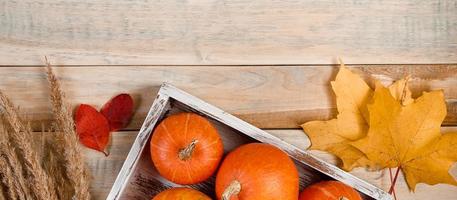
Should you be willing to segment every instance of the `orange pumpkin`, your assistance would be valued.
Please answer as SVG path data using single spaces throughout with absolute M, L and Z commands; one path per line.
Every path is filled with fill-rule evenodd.
M 150 148 L 152 160 L 160 175 L 169 180 L 175 183 L 182 184 L 194 184 L 205 180 L 211 176 L 217 168 L 223 154 L 223 146 L 222 141 L 215 127 L 206 119 L 196 114 L 190 113 L 180 113 L 168 117 L 159 124 L 154 131 L 150 143 Z
M 219 200 L 298 200 L 299 182 L 298 172 L 294 163 L 288 156 L 288 155 L 279 149 L 269 144 L 251 143 L 239 147 L 229 153 L 222 163 L 216 178 L 216 195 Z
M 331 200 L 363 200 L 359 194 L 356 190 L 351 187 L 344 184 L 338 181 L 323 181 L 312 185 L 304 189 L 300 194 L 299 200 L 320 200 L 324 199 Z
M 172 188 L 167 190 L 163 191 L 154 197 L 152 200 L 212 200 L 208 196 L 201 192 L 193 189 L 187 188 Z

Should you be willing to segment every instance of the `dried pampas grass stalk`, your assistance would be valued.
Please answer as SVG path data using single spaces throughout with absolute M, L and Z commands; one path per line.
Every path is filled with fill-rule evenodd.
M 45 172 L 40 163 L 38 157 L 36 153 L 33 149 L 30 142 L 29 142 L 32 137 L 32 132 L 30 124 L 25 125 L 21 118 L 20 118 L 18 110 L 4 93 L 0 90 L 0 106 L 3 107 L 6 119 L 9 123 L 14 132 L 10 134 L 10 138 L 13 143 L 17 145 L 17 150 L 21 155 L 23 159 L 24 167 L 26 174 L 29 179 L 27 181 L 32 192 L 38 200 L 58 199 L 53 189 L 53 186 L 49 180 L 50 178 L 46 172 Z
M 7 187 L 2 184 L 0 184 L 0 200 L 4 200 L 8 198 L 7 197 L 5 194 L 6 193 L 5 188 Z M 0 173 L 0 183 L 2 183 L 2 176 Z
M 18 194 L 20 193 L 15 186 L 14 178 L 12 170 L 9 165 L 5 157 L 0 157 L 0 178 L 2 183 L 6 186 L 7 186 L 7 191 L 8 199 L 10 199 L 14 200 L 18 199 Z
M 53 72 L 50 63 L 46 60 L 46 71 L 50 89 L 50 98 L 56 123 L 58 130 L 57 136 L 60 141 L 57 146 L 60 150 L 60 152 L 64 152 L 64 158 L 66 173 L 69 179 L 74 186 L 75 194 L 74 198 L 80 200 L 90 200 L 89 185 L 89 172 L 86 166 L 82 155 L 78 137 L 75 130 L 75 126 L 70 109 L 69 105 L 66 104 L 64 100 L 64 94 L 60 87 L 59 82 Z
M 62 153 L 64 152 L 59 152 L 59 148 L 43 148 L 42 152 L 43 166 L 48 173 L 53 175 L 53 185 L 55 186 L 55 190 L 59 199 L 63 200 L 67 200 L 72 199 L 74 193 L 74 189 L 69 181 L 65 171 L 66 171 L 64 164 L 64 160 Z M 54 130 L 55 125 L 52 125 L 50 129 L 46 133 L 44 127 L 42 127 L 42 135 L 46 138 L 41 141 L 43 147 L 56 146 L 54 145 L 58 144 L 62 142 L 56 137 L 56 134 L 62 134 L 60 133 L 56 133 Z
M 13 176 L 13 180 L 14 184 L 12 185 L 17 192 L 19 200 L 32 199 L 29 189 L 24 181 L 26 180 L 23 174 L 23 171 L 21 163 L 15 151 L 15 149 L 9 140 L 9 133 L 5 125 L 4 119 L 0 119 L 0 156 L 5 159 L 8 163 L 12 170 Z M 3 116 L 0 117 L 3 118 Z
M 12 159 L 11 156 L 13 149 L 7 148 L 9 147 L 8 142 L 7 136 L 5 130 L 1 126 L 0 133 L 0 180 L 6 187 L 6 194 L 8 197 L 8 199 L 18 199 L 19 196 L 21 192 L 18 186 L 18 184 L 13 174 L 14 170 L 11 167 L 8 162 L 8 160 Z

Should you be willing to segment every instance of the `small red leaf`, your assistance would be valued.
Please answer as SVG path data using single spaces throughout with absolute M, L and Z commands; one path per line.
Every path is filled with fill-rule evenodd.
M 106 118 L 108 120 L 110 128 L 110 131 L 115 131 L 126 127 L 130 121 L 131 118 L 133 114 L 133 101 L 132 97 L 128 94 L 119 94 L 110 100 L 104 105 L 100 111 Z
M 109 141 L 109 134 L 110 134 L 108 121 L 104 116 L 91 106 L 86 104 L 81 104 L 78 108 L 76 112 L 75 117 L 76 131 L 82 144 L 89 148 L 102 152 L 107 156 L 108 155 L 104 150 L 107 145 Z

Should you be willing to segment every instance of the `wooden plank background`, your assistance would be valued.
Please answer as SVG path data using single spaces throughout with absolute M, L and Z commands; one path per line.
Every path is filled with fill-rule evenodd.
M 99 66 L 56 67 L 55 72 L 61 79 L 63 87 L 74 106 L 80 103 L 85 103 L 100 107 L 113 96 L 122 92 L 128 92 L 134 96 L 137 110 L 132 123 L 127 129 L 134 130 L 139 128 L 162 82 L 168 82 L 261 128 L 298 128 L 300 124 L 310 120 L 331 118 L 336 115 L 334 96 L 330 86 L 330 82 L 338 70 L 338 66 L 181 66 L 119 66 L 113 67 Z M 411 85 L 414 96 L 419 96 L 423 90 L 444 89 L 448 110 L 448 114 L 445 121 L 445 125 L 457 125 L 457 65 L 359 65 L 351 68 L 364 77 L 372 84 L 374 77 L 388 84 L 407 75 L 411 75 Z M 8 67 L 0 69 L 0 88 L 28 113 L 30 119 L 36 122 L 38 130 L 42 130 L 40 123 L 48 121 L 51 117 L 50 104 L 48 100 L 47 81 L 42 67 Z
M 42 55 L 49 55 L 55 64 L 78 65 L 105 65 L 109 64 L 146 65 L 181 64 L 185 65 L 212 64 L 224 65 L 229 64 L 333 64 L 335 56 L 343 56 L 348 64 L 457 63 L 457 2 L 453 0 L 379 0 L 375 1 L 365 0 L 266 0 L 252 1 L 244 0 L 232 1 L 210 0 L 159 1 L 149 0 L 119 0 L 115 1 L 95 0 L 2 0 L 0 4 L 0 65 L 40 65 Z
M 92 191 L 96 200 L 105 198 L 124 160 L 148 109 L 152 102 L 161 83 L 166 81 L 259 127 L 264 129 L 301 148 L 307 148 L 310 140 L 297 128 L 299 124 L 311 120 L 335 117 L 335 101 L 329 82 L 337 72 L 336 59 L 339 55 L 357 73 L 361 75 L 371 84 L 376 77 L 386 84 L 408 75 L 412 75 L 411 84 L 414 96 L 419 96 L 423 90 L 444 89 L 448 111 L 443 130 L 457 132 L 457 0 L 379 0 L 375 1 L 363 0 L 260 0 L 256 1 L 190 0 L 168 1 L 146 0 L 121 0 L 115 1 L 91 0 L 1 0 L 0 5 L 0 89 L 27 113 L 37 130 L 51 119 L 47 85 L 43 65 L 45 55 L 54 64 L 59 65 L 55 70 L 73 106 L 84 102 L 99 107 L 111 97 L 122 92 L 130 93 L 135 97 L 136 113 L 131 124 L 124 130 L 113 134 L 110 146 L 111 155 L 107 157 L 88 149 L 84 150 L 93 175 Z M 419 185 L 415 194 L 408 191 L 401 176 L 396 192 L 400 199 L 457 199 L 457 187 L 440 184 L 435 186 Z M 390 184 L 387 172 L 370 172 L 356 168 L 352 173 L 386 190 Z M 322 152 L 311 151 L 316 155 L 332 163 L 338 162 L 335 158 Z M 457 166 L 451 172 L 457 176 Z

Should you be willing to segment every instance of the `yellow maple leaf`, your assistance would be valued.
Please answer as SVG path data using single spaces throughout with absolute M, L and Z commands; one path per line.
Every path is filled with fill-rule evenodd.
M 332 153 L 341 159 L 342 163 L 342 168 L 349 171 L 355 167 L 370 165 L 370 161 L 366 157 L 361 151 L 351 145 L 350 143 L 366 135 L 368 128 L 368 124 L 366 119 L 368 119 L 368 112 L 366 105 L 370 99 L 373 92 L 363 79 L 349 70 L 342 64 L 335 79 L 331 84 L 332 88 L 335 93 L 338 113 L 337 118 L 327 121 L 314 121 L 308 122 L 302 125 L 303 130 L 307 134 L 311 141 L 311 145 L 310 149 L 323 150 Z
M 365 166 L 373 166 L 373 162 L 367 159 L 366 155 L 358 149 L 351 145 L 351 143 L 361 138 L 365 137 L 368 131 L 368 111 L 366 106 L 373 94 L 372 90 L 361 77 L 353 73 L 342 64 L 334 81 L 330 82 L 336 97 L 336 101 L 338 114 L 336 119 L 325 121 L 313 121 L 305 123 L 301 125 L 305 133 L 307 134 L 311 141 L 310 149 L 327 151 L 338 157 L 342 162 L 341 168 L 345 170 L 349 171 L 356 167 Z M 401 102 L 405 105 L 413 102 L 410 91 L 407 85 L 409 77 L 397 81 L 390 85 L 389 89 L 395 99 Z
M 403 104 L 401 105 L 406 105 L 410 104 L 414 102 L 414 100 L 412 97 L 412 93 L 409 88 L 408 85 L 408 83 L 410 78 L 408 75 L 408 77 L 396 81 L 391 85 L 389 86 L 389 90 L 392 95 L 395 99 L 400 101 Z
M 444 119 L 446 115 L 446 105 L 444 99 L 443 91 L 424 92 L 423 95 L 415 100 L 398 101 L 389 90 L 380 84 L 376 84 L 376 89 L 373 96 L 372 103 L 368 104 L 369 118 L 369 130 L 366 137 L 352 143 L 357 148 L 367 156 L 369 160 L 384 168 L 400 167 L 405 175 L 409 188 L 414 191 L 416 184 L 421 182 L 429 184 L 445 183 L 457 185 L 457 183 L 448 172 L 449 168 L 457 159 L 457 134 L 440 134 L 441 123 Z

